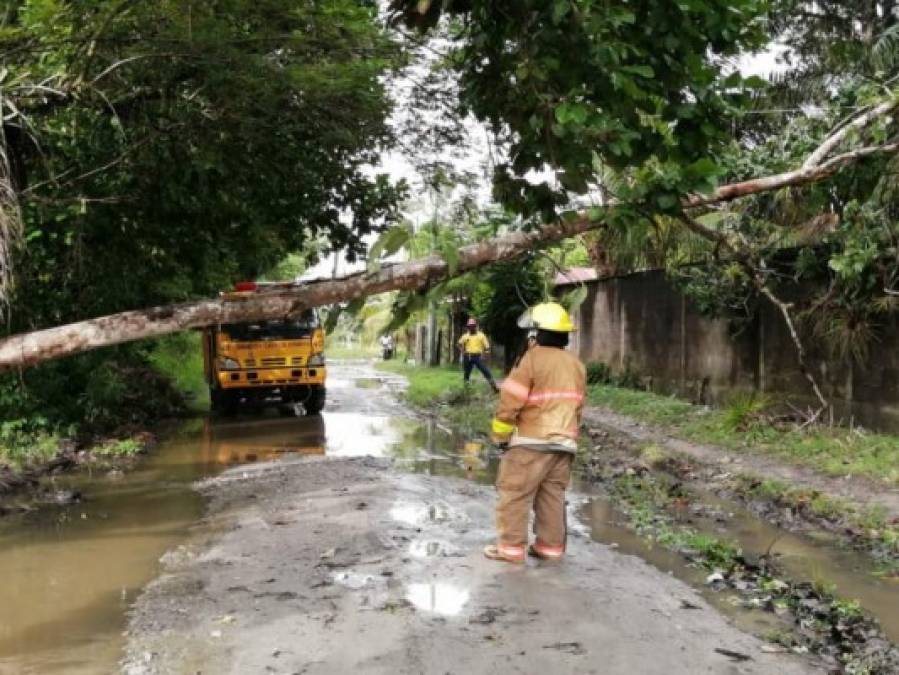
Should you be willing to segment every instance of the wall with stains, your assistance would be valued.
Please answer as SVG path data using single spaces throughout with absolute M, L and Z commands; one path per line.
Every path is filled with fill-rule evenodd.
M 712 320 L 700 315 L 694 306 L 668 281 L 662 271 L 649 271 L 587 283 L 589 294 L 574 316 L 578 327 L 571 345 L 583 360 L 604 362 L 617 374 L 630 371 L 639 377 L 647 389 L 661 393 L 674 393 L 698 403 L 723 404 L 736 392 L 761 391 L 785 406 L 806 407 L 815 404 L 810 386 L 796 364 L 795 349 L 781 315 L 773 305 L 764 303 L 751 323 L 736 332 L 727 320 Z M 882 429 L 899 430 L 899 325 L 882 326 L 882 340 L 873 347 L 865 365 L 823 353 L 814 340 L 806 340 L 809 361 L 823 390 L 834 406 L 834 420 Z

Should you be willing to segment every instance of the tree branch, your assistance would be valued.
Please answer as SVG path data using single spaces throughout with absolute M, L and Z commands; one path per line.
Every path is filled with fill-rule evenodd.
M 804 346 L 796 328 L 791 313 L 792 305 L 779 299 L 767 285 L 764 279 L 757 276 L 754 277 L 757 288 L 781 313 L 795 347 L 799 369 L 802 374 L 808 381 L 820 405 L 819 411 L 815 414 L 814 419 L 818 418 L 822 412 L 830 406 L 829 402 L 822 392 L 815 377 L 807 367 Z
M 750 195 L 777 190 L 782 188 L 814 183 L 826 179 L 845 166 L 856 163 L 866 158 L 878 155 L 889 155 L 899 153 L 899 141 L 882 145 L 862 147 L 833 157 L 817 166 L 799 169 L 774 175 L 721 186 L 709 195 L 691 195 L 683 201 L 683 207 L 687 209 L 727 202 Z
M 899 101 L 891 99 L 876 106 L 855 117 L 845 124 L 841 126 L 822 142 L 816 150 L 808 156 L 802 166 L 803 169 L 809 169 L 819 165 L 836 146 L 845 139 L 850 132 L 863 128 L 876 119 L 896 110 L 899 105 Z
M 437 256 L 386 267 L 374 274 L 358 274 L 343 278 L 299 284 L 235 299 L 227 297 L 126 312 L 0 339 L 0 371 L 84 352 L 92 349 L 219 323 L 241 322 L 288 316 L 306 308 L 327 305 L 394 290 L 423 288 L 452 275 L 446 262 Z M 605 223 L 582 215 L 573 220 L 547 225 L 530 232 L 517 232 L 461 248 L 455 275 L 496 262 L 512 259 L 543 245 L 599 228 Z M 710 195 L 692 195 L 682 202 L 687 209 L 723 202 L 792 185 L 812 183 L 825 179 L 844 167 L 870 156 L 899 153 L 899 142 L 884 145 L 865 147 L 833 157 L 818 166 L 723 186 Z M 740 254 L 740 249 L 722 234 L 685 215 L 684 223 L 691 231 Z M 764 284 L 758 289 L 784 312 L 782 304 Z M 812 376 L 804 369 L 819 399 L 825 401 Z M 795 330 L 787 307 L 784 315 L 792 334 Z M 610 204 L 605 207 L 611 209 L 622 204 Z M 799 359 L 804 365 L 804 350 Z

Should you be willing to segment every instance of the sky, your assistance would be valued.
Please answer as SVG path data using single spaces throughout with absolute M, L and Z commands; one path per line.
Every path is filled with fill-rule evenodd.
M 471 117 L 464 123 L 468 140 L 464 148 L 452 148 L 454 166 L 461 171 L 468 171 L 478 176 L 477 196 L 479 203 L 485 206 L 490 203 L 491 191 L 490 181 L 492 161 L 497 151 L 486 127 Z M 382 152 L 379 164 L 368 169 L 371 174 L 386 173 L 394 181 L 405 180 L 419 198 L 411 201 L 404 210 L 404 215 L 415 224 L 427 219 L 428 202 L 422 193 L 422 177 L 416 169 L 412 158 L 401 149 Z M 388 88 L 391 97 L 397 102 L 390 122 L 396 128 L 401 128 L 410 115 L 416 115 L 417 121 L 426 123 L 434 117 L 432 112 L 411 109 L 409 105 L 411 88 L 415 79 L 421 79 L 434 59 L 430 51 L 422 49 L 418 62 L 414 64 L 400 77 L 389 83 Z M 775 42 L 764 52 L 744 55 L 735 62 L 735 67 L 745 75 L 756 75 L 767 77 L 784 69 L 777 59 L 788 48 Z M 335 269 L 335 254 L 331 254 L 306 272 L 301 278 L 306 280 L 332 276 Z M 338 252 L 336 272 L 338 276 L 360 271 L 366 267 L 364 262 L 348 263 Z M 533 176 L 535 180 L 552 180 L 552 172 Z M 369 246 L 378 237 L 374 235 L 365 238 Z M 436 52 L 447 45 L 437 42 Z

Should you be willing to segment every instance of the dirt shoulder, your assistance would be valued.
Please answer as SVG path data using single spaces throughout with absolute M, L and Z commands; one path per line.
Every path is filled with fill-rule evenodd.
M 723 448 L 689 442 L 675 437 L 623 415 L 601 408 L 590 407 L 585 410 L 584 421 L 587 426 L 600 426 L 644 444 L 654 444 L 668 451 L 689 457 L 704 464 L 714 466 L 725 472 L 752 474 L 767 479 L 773 479 L 795 486 L 817 491 L 833 497 L 845 499 L 861 506 L 883 509 L 889 519 L 899 518 L 899 488 L 890 488 L 859 476 L 829 477 L 802 466 L 786 464 L 768 457 L 748 452 L 735 452 Z
M 765 653 L 762 642 L 737 630 L 686 585 L 639 560 L 577 536 L 571 537 L 569 558 L 560 565 L 531 561 L 523 568 L 484 561 L 479 549 L 492 538 L 493 490 L 459 480 L 397 473 L 385 460 L 305 458 L 235 468 L 200 486 L 210 500 L 208 515 L 188 545 L 166 556 L 166 573 L 146 589 L 131 613 L 125 673 L 250 672 L 323 673 L 345 672 L 404 673 L 566 672 L 588 673 L 812 673 L 815 668 L 791 655 Z M 734 661 L 733 652 L 748 656 L 750 660 Z

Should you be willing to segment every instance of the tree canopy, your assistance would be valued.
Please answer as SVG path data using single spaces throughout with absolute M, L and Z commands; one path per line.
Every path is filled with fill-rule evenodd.
M 719 172 L 712 158 L 730 138 L 728 121 L 747 100 L 750 87 L 762 85 L 758 78 L 744 79 L 726 59 L 761 46 L 766 38 L 763 19 L 767 3 L 760 0 L 614 3 L 575 0 L 490 2 L 477 0 L 449 3 L 394 0 L 391 4 L 397 19 L 424 28 L 446 20 L 457 46 L 450 58 L 460 77 L 460 106 L 488 124 L 508 147 L 508 160 L 496 166 L 496 196 L 520 212 L 550 218 L 569 200 L 564 190 L 581 194 L 596 186 L 597 167 L 639 168 L 656 182 L 655 198 L 660 208 L 674 207 L 682 193 L 710 186 Z M 556 171 L 563 190 L 528 180 L 528 174 L 550 166 Z
M 399 48 L 378 23 L 374 6 L 352 0 L 311 3 L 276 0 L 225 0 L 213 3 L 112 0 L 23 0 L 7 4 L 0 35 L 3 58 L 3 112 L 10 167 L 21 208 L 26 245 L 13 260 L 18 285 L 12 300 L 11 320 L 15 326 L 41 326 L 83 316 L 215 292 L 242 276 L 255 277 L 288 253 L 319 242 L 358 255 L 363 249 L 361 238 L 393 215 L 398 190 L 383 176 L 373 176 L 365 169 L 392 140 L 386 119 L 391 107 L 381 79 L 400 57 Z
M 370 169 L 394 139 L 387 121 L 393 105 L 385 90 L 385 78 L 404 59 L 401 47 L 378 20 L 375 3 L 358 1 L 220 0 L 208 2 L 109 0 L 11 0 L 0 11 L 0 114 L 0 292 L 7 331 L 14 333 L 123 310 L 212 295 L 241 278 L 257 278 L 291 254 L 313 259 L 319 250 L 344 249 L 352 259 L 364 250 L 363 237 L 393 219 L 404 188 Z M 5 419 L 34 413 L 57 422 L 100 418 L 87 410 L 124 408 L 122 393 L 134 386 L 135 368 L 146 362 L 142 348 L 130 348 L 63 362 L 5 379 L 0 388 L 0 409 Z

